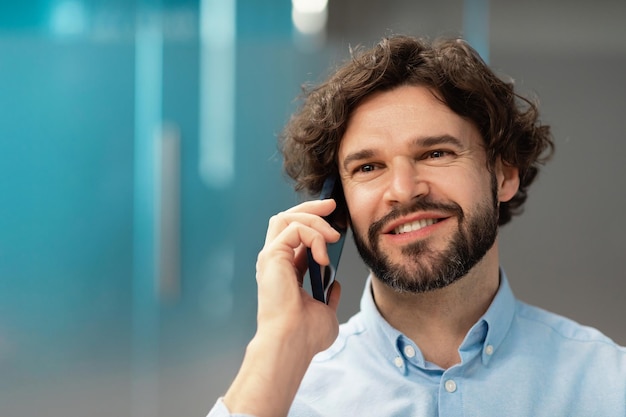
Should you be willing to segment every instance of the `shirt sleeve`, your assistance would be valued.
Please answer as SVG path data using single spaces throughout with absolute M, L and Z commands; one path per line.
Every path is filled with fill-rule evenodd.
M 211 410 L 206 417 L 255 417 L 248 414 L 231 414 L 228 409 L 224 403 L 222 398 L 220 397 L 215 404 Z

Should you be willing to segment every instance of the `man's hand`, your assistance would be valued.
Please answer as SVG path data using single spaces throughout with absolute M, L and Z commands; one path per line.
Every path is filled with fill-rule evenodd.
M 270 218 L 264 247 L 259 254 L 257 262 L 258 307 L 257 332 L 248 346 L 241 369 L 224 398 L 225 403 L 231 413 L 245 413 L 257 416 L 286 416 L 303 376 L 314 355 L 330 346 L 337 336 L 338 328 L 336 313 L 340 295 L 340 286 L 336 281 L 333 285 L 328 306 L 314 299 L 301 287 L 307 267 L 306 247 L 310 247 L 314 258 L 320 265 L 328 265 L 329 261 L 325 243 L 339 240 L 339 233 L 321 218 L 331 213 L 336 205 L 332 199 L 305 202 Z

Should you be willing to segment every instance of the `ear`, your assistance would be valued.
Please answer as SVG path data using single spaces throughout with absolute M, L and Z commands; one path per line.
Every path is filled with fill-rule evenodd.
M 519 168 L 506 164 L 499 158 L 498 158 L 495 169 L 498 189 L 498 198 L 499 202 L 506 202 L 513 198 L 518 191 L 520 182 L 519 175 Z

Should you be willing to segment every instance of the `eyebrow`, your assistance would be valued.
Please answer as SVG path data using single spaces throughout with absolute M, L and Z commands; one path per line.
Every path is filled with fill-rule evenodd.
M 440 145 L 452 145 L 458 148 L 463 148 L 463 144 L 460 139 L 450 135 L 441 135 L 443 136 L 438 136 L 418 138 L 413 141 L 414 145 L 422 147 L 430 147 Z
M 358 161 L 371 158 L 375 155 L 374 151 L 370 149 L 363 149 L 365 150 L 358 151 L 350 154 L 346 156 L 343 161 L 343 166 L 345 170 L 348 170 L 349 165 L 354 161 Z
M 413 140 L 411 144 L 417 147 L 429 148 L 434 146 L 445 145 L 451 145 L 457 148 L 464 148 L 463 143 L 456 137 L 449 135 L 442 135 L 440 136 L 436 136 L 420 137 Z M 364 159 L 368 159 L 374 157 L 376 153 L 373 149 L 364 149 L 347 155 L 343 160 L 342 164 L 345 170 L 348 170 L 348 166 L 355 161 L 359 161 Z

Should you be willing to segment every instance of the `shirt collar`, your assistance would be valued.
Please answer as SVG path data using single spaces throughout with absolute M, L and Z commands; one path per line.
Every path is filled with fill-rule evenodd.
M 500 283 L 499 288 L 490 306 L 486 312 L 470 330 L 460 347 L 462 357 L 464 351 L 469 351 L 478 343 L 483 345 L 480 347 L 482 363 L 487 365 L 502 343 L 509 329 L 513 319 L 515 308 L 515 299 L 504 271 L 500 268 Z M 379 312 L 374 300 L 371 287 L 371 274 L 367 281 L 360 305 L 366 328 L 374 334 L 373 341 L 386 358 L 402 373 L 406 373 L 406 359 L 402 349 L 411 341 L 386 321 Z M 415 349 L 414 363 L 422 368 L 426 366 L 424 359 L 419 349 Z
M 399 370 L 403 375 L 407 372 L 406 362 L 401 352 L 403 339 L 407 339 L 400 331 L 394 328 L 383 318 L 378 309 L 373 298 L 371 281 L 373 277 L 370 275 L 367 280 L 360 306 L 366 328 L 373 333 L 372 342 L 390 364 Z M 419 350 L 415 354 L 422 356 Z
M 510 328 L 515 312 L 515 298 L 509 284 L 507 276 L 503 269 L 500 269 L 500 286 L 490 306 L 481 319 L 487 324 L 487 335 L 485 339 L 482 355 L 483 363 L 487 364 L 503 342 Z

